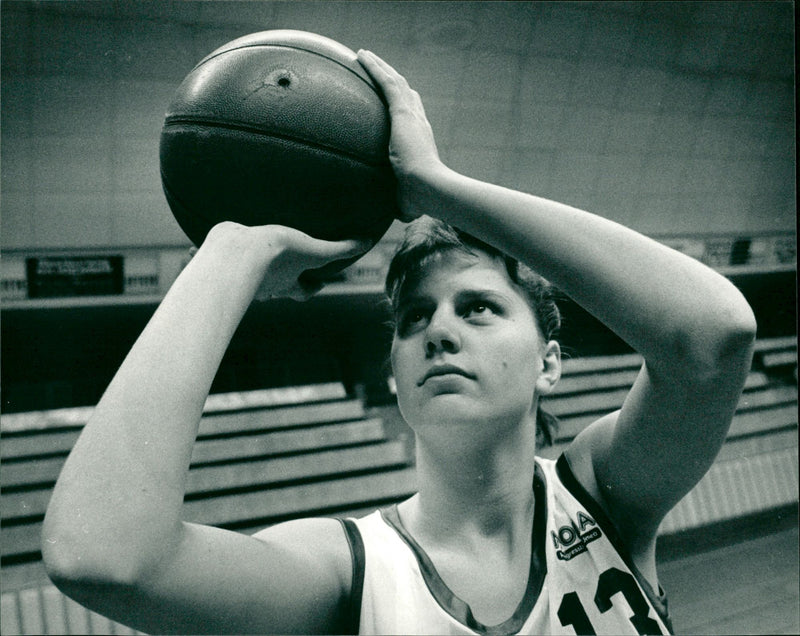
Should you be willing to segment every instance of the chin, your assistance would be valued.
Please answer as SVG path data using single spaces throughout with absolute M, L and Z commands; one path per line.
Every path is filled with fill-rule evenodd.
M 448 393 L 435 396 L 409 409 L 401 409 L 401 414 L 412 429 L 416 430 L 421 427 L 466 426 L 483 430 L 498 431 L 510 426 L 514 427 L 535 420 L 529 404 L 521 405 L 517 408 L 509 408 L 509 404 L 490 405 L 484 400 L 470 399 L 462 394 Z
M 454 425 L 485 426 L 495 420 L 503 420 L 509 416 L 508 409 L 495 410 L 487 407 L 484 401 L 476 400 L 457 393 L 442 393 L 427 399 L 424 403 L 416 405 L 413 409 L 408 410 L 410 418 L 406 417 L 406 421 L 417 423 L 424 426 L 431 425 L 439 427 L 447 425 Z

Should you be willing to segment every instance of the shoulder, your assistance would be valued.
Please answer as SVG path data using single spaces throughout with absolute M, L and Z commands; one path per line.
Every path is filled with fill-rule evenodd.
M 600 475 L 609 474 L 609 470 L 598 470 L 598 464 L 610 463 L 606 458 L 622 454 L 615 437 L 617 423 L 620 411 L 616 411 L 600 418 L 582 430 L 564 451 L 564 457 L 574 478 L 612 521 L 634 552 L 637 546 L 648 546 L 654 538 L 658 525 L 657 521 L 648 522 L 646 515 L 636 514 L 637 506 L 618 495 L 626 489 L 621 488 L 625 480 L 630 481 L 630 477 L 620 474 L 604 480 Z M 646 466 L 639 466 L 637 473 L 642 478 L 648 471 Z
M 594 458 L 600 454 L 608 451 L 613 442 L 613 428 L 616 422 L 618 411 L 600 418 L 582 430 L 564 451 L 564 455 L 574 476 L 586 490 L 600 505 L 604 505 L 604 500 L 601 487 L 598 482 L 594 468 Z
M 596 463 L 598 458 L 614 453 L 614 435 L 619 411 L 601 417 L 581 432 L 565 450 L 563 455 L 575 480 L 610 520 L 629 554 L 640 569 L 654 579 L 654 551 L 658 527 L 658 523 L 636 514 L 637 507 L 633 506 L 628 509 L 621 505 L 620 499 L 607 496 L 616 489 L 615 484 L 602 481 L 598 478 Z M 609 501 L 615 501 L 617 505 L 612 505 Z
M 352 576 L 352 561 L 351 550 L 343 522 L 335 518 L 304 518 L 280 523 L 255 533 L 252 537 L 268 544 L 279 545 L 303 557 L 314 570 L 320 572 L 329 572 L 335 579 L 344 594 L 349 594 Z

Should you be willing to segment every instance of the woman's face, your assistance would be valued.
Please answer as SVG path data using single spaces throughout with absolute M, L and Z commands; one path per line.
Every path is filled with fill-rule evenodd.
M 502 262 L 478 251 L 475 256 L 452 251 L 442 253 L 428 265 L 420 282 L 405 292 L 400 300 L 391 356 L 400 410 L 407 422 L 419 433 L 424 426 L 439 426 L 446 423 L 481 424 L 494 422 L 516 425 L 535 412 L 535 391 L 547 392 L 546 382 L 540 380 L 546 346 L 540 335 L 534 314 L 520 289 L 510 280 Z

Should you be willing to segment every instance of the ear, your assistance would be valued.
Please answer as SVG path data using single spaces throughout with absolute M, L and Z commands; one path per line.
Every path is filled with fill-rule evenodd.
M 545 395 L 551 393 L 561 376 L 561 352 L 559 342 L 552 340 L 547 343 L 542 354 L 542 369 L 536 381 L 536 391 L 538 395 Z

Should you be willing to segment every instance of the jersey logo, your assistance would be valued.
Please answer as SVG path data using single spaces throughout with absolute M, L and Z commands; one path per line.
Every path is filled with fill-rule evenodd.
M 592 518 L 582 511 L 578 511 L 576 520 L 567 525 L 561 526 L 557 532 L 551 531 L 551 535 L 558 559 L 568 561 L 587 551 L 589 543 L 596 540 L 602 536 L 600 529 Z

